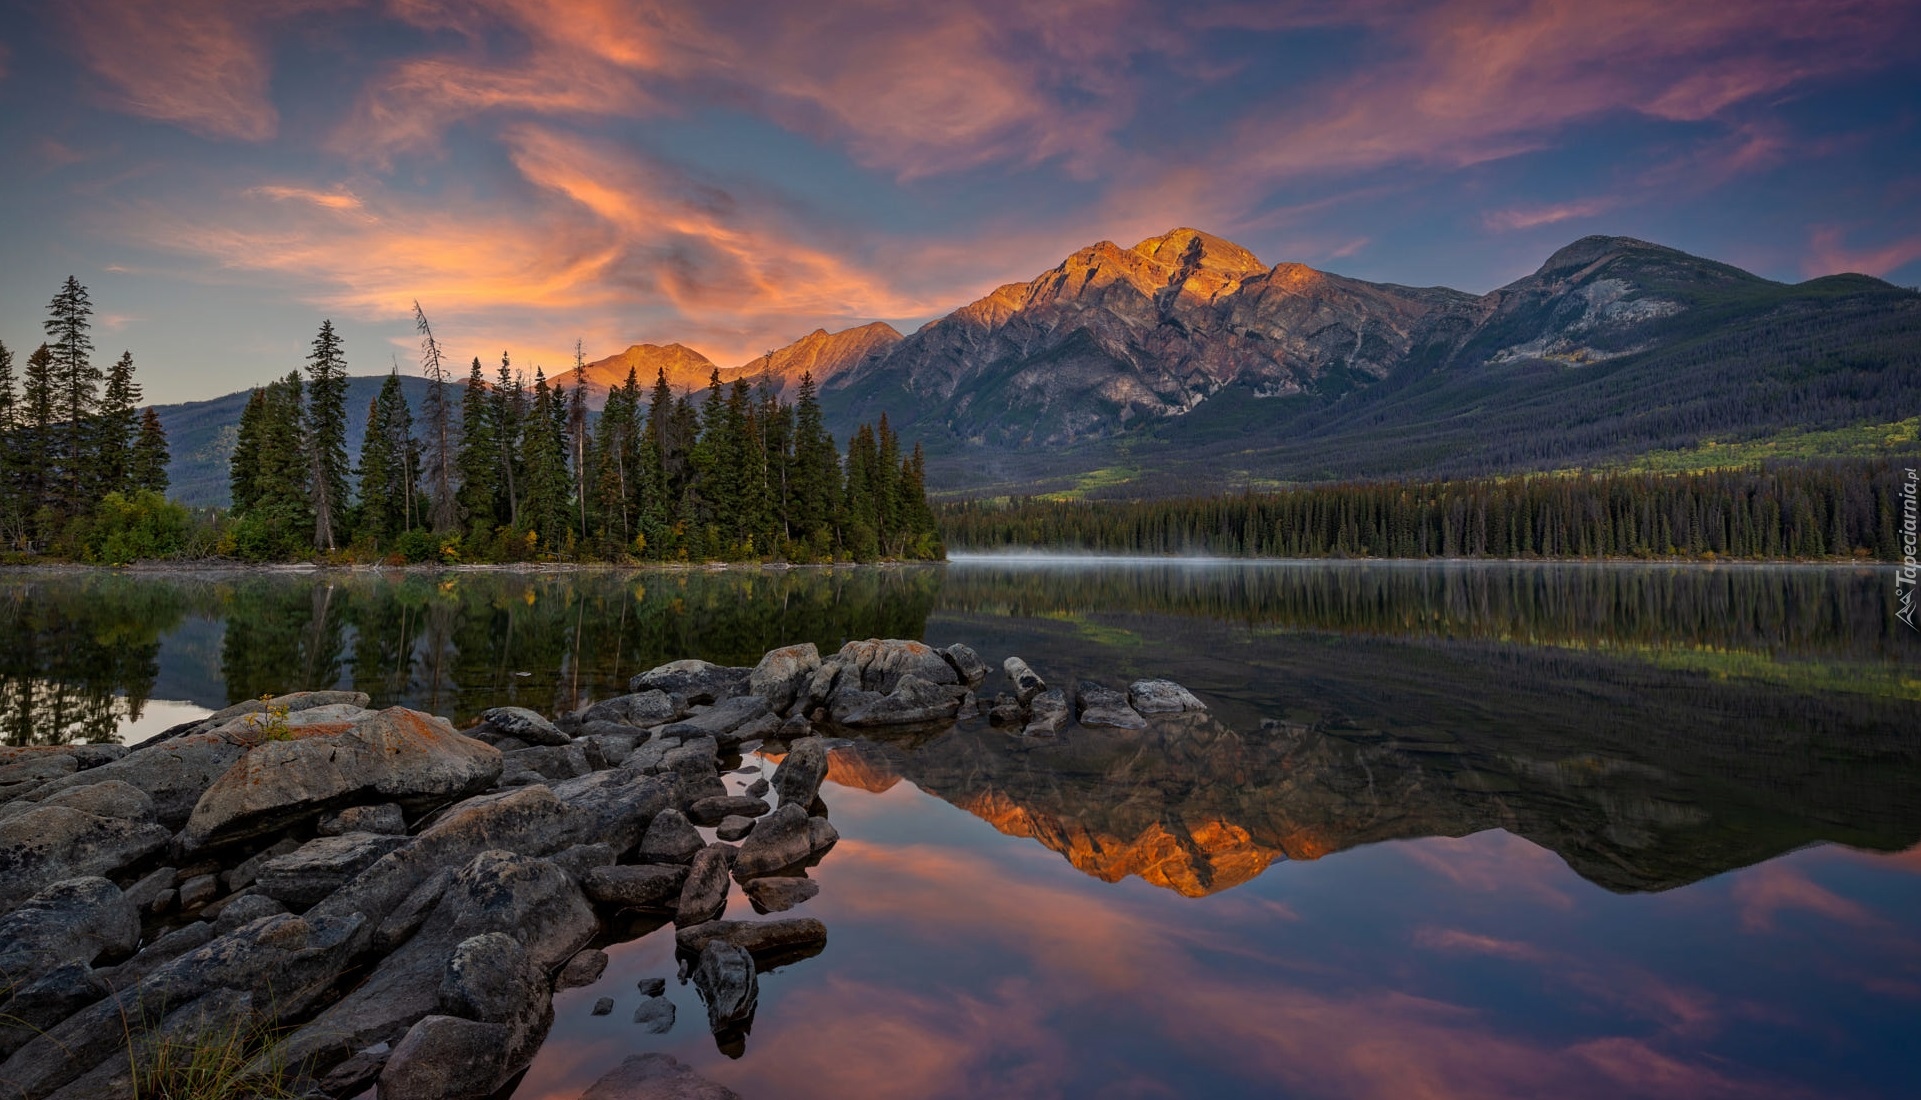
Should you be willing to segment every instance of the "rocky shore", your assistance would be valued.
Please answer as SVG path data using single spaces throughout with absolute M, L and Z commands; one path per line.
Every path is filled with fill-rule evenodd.
M 807 873 L 839 838 L 818 795 L 836 736 L 936 726 L 979 713 L 1014 736 L 1051 737 L 1069 723 L 1138 730 L 1149 715 L 1203 709 L 1199 700 L 1171 681 L 1055 689 L 1017 657 L 1005 661 L 1006 690 L 983 696 L 990 669 L 969 647 L 868 639 L 823 659 L 811 643 L 773 650 L 750 669 L 679 660 L 634 677 L 627 693 L 558 717 L 499 707 L 469 730 L 406 708 L 370 711 L 366 694 L 311 691 L 241 704 L 132 748 L 107 744 L 0 749 L 0 1095 L 28 1100 L 127 1097 L 161 1051 L 209 1036 L 265 1035 L 253 1069 L 288 1079 L 290 1095 L 352 1097 L 377 1084 L 380 1100 L 488 1097 L 528 1065 L 552 1026 L 554 990 L 592 984 L 608 964 L 603 947 L 672 921 L 680 980 L 696 987 L 721 1050 L 738 1055 L 754 1019 L 760 973 L 819 954 L 828 935 L 820 920 L 783 915 L 819 893 Z M 664 1054 L 631 1057 L 585 1092 L 581 1100 L 734 1096 Z M 656 1034 L 675 1025 L 664 977 L 642 981 L 634 1024 Z M 721 920 L 736 887 L 762 920 Z

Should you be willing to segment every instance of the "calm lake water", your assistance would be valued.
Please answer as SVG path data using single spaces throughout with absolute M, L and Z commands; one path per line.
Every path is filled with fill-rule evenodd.
M 0 574 L 0 726 L 9 742 L 138 737 L 259 693 L 344 685 L 465 721 L 503 702 L 550 711 L 619 692 L 630 674 L 680 656 L 748 664 L 774 645 L 886 636 L 967 642 L 992 663 L 1020 654 L 1054 684 L 1169 676 L 1211 707 L 1138 733 L 1072 728 L 1055 741 L 1022 741 L 974 720 L 942 733 L 857 740 L 835 751 L 825 800 L 843 839 L 812 872 L 822 894 L 793 912 L 827 923 L 826 951 L 762 976 L 759 1010 L 743 1052 L 717 1050 L 692 987 L 675 984 L 671 932 L 623 928 L 601 981 L 559 995 L 554 1033 L 512 1096 L 567 1100 L 630 1052 L 665 1049 L 748 1097 L 1912 1097 L 1921 1016 L 1921 639 L 1891 615 L 1891 572 L 1877 569 L 1464 564 L 998 562 L 904 569 L 724 573 L 152 576 Z M 659 1035 L 632 1022 L 639 978 L 666 976 L 678 1022 Z M 612 1016 L 589 1015 L 600 996 L 616 998 Z

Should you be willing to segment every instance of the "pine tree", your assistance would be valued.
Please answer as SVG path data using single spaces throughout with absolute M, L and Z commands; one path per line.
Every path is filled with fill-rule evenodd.
M 50 536 L 57 483 L 55 473 L 59 446 L 57 414 L 58 390 L 52 349 L 43 342 L 28 358 L 23 376 L 19 434 L 21 439 L 18 453 L 22 468 L 19 488 L 22 512 L 31 526 L 24 538 L 27 543 L 43 542 Z
M 425 464 L 428 478 L 429 522 L 435 533 L 447 533 L 458 526 L 458 506 L 455 495 L 455 430 L 447 392 L 448 380 L 441 350 L 419 303 L 414 301 L 416 328 L 421 338 L 422 370 L 430 385 L 421 411 L 426 424 Z
M 472 361 L 462 400 L 462 432 L 457 465 L 460 477 L 459 500 L 463 524 L 478 538 L 489 534 L 494 527 L 499 488 L 500 453 L 496 403 L 486 383 L 480 359 L 476 356 Z
M 901 459 L 898 436 L 891 429 L 887 415 L 883 412 L 879 419 L 877 431 L 877 451 L 873 468 L 873 490 L 875 501 L 875 527 L 882 554 L 888 557 L 902 557 L 905 548 L 901 528 L 900 503 Z
M 250 512 L 259 496 L 259 460 L 260 438 L 265 412 L 265 392 L 257 388 L 251 392 L 240 419 L 234 448 L 229 463 L 230 509 L 236 516 Z
M 552 553 L 564 546 L 569 525 L 568 474 L 566 463 L 564 398 L 557 401 L 555 391 L 549 387 L 541 370 L 536 367 L 532 401 L 522 429 L 521 447 L 525 484 L 525 499 L 521 511 L 521 528 L 531 533 Z
M 636 374 L 631 368 L 626 383 L 610 390 L 598 423 L 591 450 L 591 463 L 594 471 L 593 512 L 599 524 L 603 543 L 618 552 L 629 550 L 635 533 L 632 474 L 637 456 L 637 432 L 639 388 Z
M 508 352 L 503 349 L 494 396 L 494 424 L 500 456 L 496 521 L 519 530 L 521 466 L 520 438 L 526 414 L 526 399 L 525 388 L 519 375 L 511 372 Z
M 843 540 L 845 548 L 859 560 L 868 561 L 880 556 L 880 521 L 878 464 L 878 447 L 873 427 L 862 423 L 857 429 L 849 444 L 846 467 Z
M 91 427 L 96 409 L 101 374 L 91 361 L 93 346 L 90 334 L 92 309 L 87 289 L 70 275 L 50 304 L 43 327 L 49 338 L 59 420 L 53 454 L 58 466 L 52 501 L 63 515 L 72 516 L 86 511 L 97 497 L 92 484 Z
M 134 378 L 134 363 L 130 352 L 124 352 L 108 373 L 105 390 L 93 428 L 93 469 L 91 480 L 98 494 L 130 492 L 132 452 L 139 430 L 138 404 L 141 390 Z
M 839 459 L 833 439 L 826 431 L 811 373 L 804 373 L 800 383 L 795 411 L 791 505 L 791 523 L 796 537 L 811 542 L 816 554 L 830 554 L 836 542 L 837 515 L 844 489 Z
M 170 451 L 163 425 L 154 408 L 149 406 L 142 415 L 139 433 L 134 446 L 130 468 L 130 478 L 133 490 L 147 491 L 164 496 L 169 486 Z
M 417 524 L 418 445 L 413 438 L 411 411 L 406 402 L 398 371 L 390 374 L 369 406 L 368 422 L 358 468 L 359 513 L 356 534 L 378 545 L 389 544 Z
M 0 342 L 0 547 L 17 548 L 25 539 L 28 513 L 24 507 L 23 487 L 25 482 L 24 455 L 25 441 L 12 352 Z
M 579 539 L 584 544 L 588 537 L 589 483 L 591 479 L 588 458 L 589 440 L 587 406 L 587 391 L 583 343 L 577 339 L 576 343 L 573 374 L 574 387 L 567 408 L 567 432 L 570 457 L 573 467 L 575 497 Z
M 348 384 L 341 341 L 328 320 L 323 320 L 307 361 L 309 384 L 305 434 L 310 471 L 311 501 L 314 518 L 314 546 L 332 551 L 344 533 L 348 494 L 347 421 L 346 396 Z

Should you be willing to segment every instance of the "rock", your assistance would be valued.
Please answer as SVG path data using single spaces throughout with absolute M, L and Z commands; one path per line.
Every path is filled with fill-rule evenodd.
M 977 686 L 983 682 L 989 673 L 989 667 L 972 648 L 960 643 L 955 643 L 937 651 L 953 668 L 960 682 L 971 687 Z
M 687 816 L 692 823 L 698 826 L 712 826 L 731 816 L 739 816 L 753 819 L 765 814 L 770 808 L 767 803 L 759 799 L 733 795 L 725 795 L 701 799 L 688 808 Z
M 422 805 L 457 798 L 491 786 L 501 773 L 501 754 L 494 748 L 455 733 L 443 720 L 398 707 L 382 711 L 338 734 L 266 742 L 252 750 L 211 785 L 196 804 L 181 835 L 182 848 L 190 850 L 261 835 L 349 804 L 374 799 Z
M 171 836 L 163 826 L 95 815 L 69 806 L 41 806 L 0 822 L 0 914 L 11 910 L 49 885 L 66 879 L 110 874 L 164 848 Z
M 718 775 L 718 743 L 711 738 L 702 737 L 685 742 L 665 752 L 661 759 L 661 767 L 678 774 L 697 773 Z
M 1035 696 L 1030 705 L 1029 718 L 1022 731 L 1025 736 L 1053 736 L 1065 729 L 1070 717 L 1070 708 L 1065 693 L 1060 689 L 1050 689 Z
M 892 692 L 884 695 L 869 691 L 842 691 L 837 693 L 832 705 L 831 718 L 836 724 L 853 728 L 928 724 L 953 720 L 959 713 L 959 699 L 951 690 L 912 674 L 900 677 Z M 943 661 L 941 666 L 952 678 L 953 672 Z
M 741 1100 L 738 1094 L 701 1076 L 672 1056 L 658 1052 L 630 1056 L 611 1071 L 600 1077 L 578 1100 Z
M 543 745 L 503 753 L 502 785 L 510 785 L 509 772 L 527 776 L 526 782 L 560 781 L 584 776 L 595 770 L 589 760 L 586 744 L 570 742 L 563 746 Z
M 763 699 L 772 711 L 784 714 L 791 708 L 797 696 L 803 692 L 820 666 L 821 660 L 816 646 L 810 641 L 769 651 L 751 671 L 748 680 L 748 691 Z
M 615 864 L 618 856 L 612 845 L 604 843 L 574 845 L 549 858 L 578 882 L 583 882 L 594 869 Z
M 583 733 L 592 732 L 591 728 L 595 723 L 608 722 L 643 728 L 672 721 L 683 716 L 684 708 L 676 705 L 669 693 L 659 690 L 645 690 L 595 703 L 579 712 Z
M 744 695 L 723 700 L 702 712 L 662 727 L 659 734 L 664 738 L 679 738 L 685 741 L 692 738 L 713 737 L 718 745 L 737 744 L 751 736 L 760 736 L 769 730 L 758 728 L 762 720 L 771 716 L 767 701 L 758 695 Z
M 832 841 L 821 843 L 813 822 L 818 821 L 830 834 L 834 831 L 824 818 L 810 818 L 800 805 L 785 803 L 761 820 L 740 848 L 734 863 L 733 874 L 739 881 L 774 873 L 805 861 Z
M 685 864 L 691 862 L 695 855 L 705 847 L 706 843 L 695 827 L 679 809 L 666 809 L 657 814 L 649 825 L 639 845 L 638 858 L 645 863 L 666 864 Z
M 801 738 L 790 743 L 788 752 L 776 769 L 773 779 L 773 786 L 782 805 L 793 804 L 804 808 L 812 805 L 828 772 L 828 753 L 825 740 L 817 736 Z
M 217 876 L 210 874 L 204 874 L 185 879 L 178 888 L 177 899 L 182 910 L 191 910 L 203 906 L 217 896 L 219 888 Z
M 571 739 L 543 716 L 529 709 L 518 707 L 495 707 L 482 712 L 481 717 L 492 728 L 534 746 L 565 746 L 571 744 Z
M 577 953 L 565 964 L 556 978 L 554 987 L 557 991 L 589 985 L 598 980 L 606 969 L 609 959 L 605 952 L 597 949 L 586 949 Z
M 757 779 L 745 787 L 743 792 L 747 797 L 764 799 L 771 789 L 771 785 L 764 776 Z
M 1018 657 L 1010 656 L 1003 663 L 1003 669 L 1013 688 L 1017 701 L 1023 706 L 1028 705 L 1034 697 L 1047 689 L 1046 683 L 1025 661 Z
M 268 847 L 250 856 L 231 868 L 219 874 L 222 882 L 228 890 L 237 890 L 252 884 L 256 880 L 259 869 L 266 861 L 297 851 L 303 841 L 292 837 L 284 837 Z M 185 869 L 180 873 L 183 879 L 219 866 L 218 861 L 208 861 Z
M 603 996 L 596 1001 L 591 1011 L 592 1016 L 603 1016 L 610 1015 L 615 1005 L 614 998 Z
M 405 835 L 407 828 L 403 811 L 399 805 L 392 803 L 348 807 L 335 814 L 321 818 L 317 831 L 323 836 L 334 836 L 357 832 L 392 835 Z
M 1146 720 L 1129 705 L 1125 694 L 1091 681 L 1080 681 L 1076 698 L 1078 717 L 1081 725 L 1094 728 L 1146 729 Z
M 684 954 L 701 956 L 710 943 L 725 942 L 759 957 L 775 957 L 803 952 L 814 953 L 826 944 L 825 925 L 813 918 L 787 918 L 768 921 L 713 921 L 681 929 L 676 932 L 676 950 Z
M 1201 700 L 1179 684 L 1165 679 L 1135 680 L 1127 690 L 1127 702 L 1139 715 L 1147 715 L 1206 710 L 1206 705 Z
M 1010 695 L 1002 694 L 996 697 L 994 703 L 988 711 L 989 724 L 998 727 L 1021 727 L 1026 723 L 1025 711 L 1016 698 Z M 1062 702 L 1064 707 L 1065 700 L 1063 695 Z
M 372 700 L 365 692 L 324 690 L 291 693 L 266 699 L 248 699 L 218 711 L 190 727 L 196 733 L 212 731 L 244 716 L 263 713 L 271 709 L 285 710 L 289 717 L 317 708 L 342 706 L 357 709 L 366 708 Z
M 674 805 L 676 795 L 663 779 L 618 771 L 604 771 L 551 785 L 553 794 L 566 808 L 571 821 L 571 841 L 589 841 L 609 844 L 617 852 L 626 852 L 639 843 L 649 825 L 660 812 Z
M 582 885 L 588 897 L 601 904 L 619 905 L 639 909 L 663 909 L 676 907 L 688 874 L 686 866 L 653 864 L 599 866 L 586 874 Z
M 666 988 L 666 979 L 657 977 L 639 979 L 637 986 L 642 996 L 650 998 L 660 997 L 664 995 Z
M 535 965 L 522 944 L 505 932 L 490 932 L 469 937 L 455 946 L 439 984 L 436 1001 L 441 1011 L 459 1017 L 497 1023 L 511 1023 L 537 1011 L 541 1003 L 551 1001 L 545 973 Z
M 442 1015 L 428 1015 L 415 1022 L 393 1049 L 379 1075 L 380 1100 L 454 1100 L 491 1094 L 501 1081 L 509 1030 L 505 1025 Z
M 717 1036 L 743 1033 L 751 1023 L 756 1006 L 758 989 L 756 969 L 752 957 L 746 950 L 718 937 L 708 942 L 702 950 L 692 975 L 693 982 L 706 1003 L 710 1030 Z
M 9 977 L 0 998 L 0 1060 L 4 1060 L 38 1034 L 101 999 L 109 990 L 100 976 L 83 962 L 65 962 L 31 979 Z
M 101 980 L 113 989 L 129 989 L 173 960 L 226 933 L 217 931 L 211 923 L 196 921 L 184 924 L 143 947 L 130 959 L 116 967 L 106 968 L 97 972 Z
M 718 666 L 701 660 L 682 660 L 669 663 L 633 677 L 629 683 L 629 691 L 637 693 L 653 690 L 680 696 L 692 704 L 712 703 L 746 693 L 752 668 Z
M 151 797 L 144 791 L 122 780 L 108 779 L 66 789 L 40 800 L 41 806 L 66 806 L 103 817 L 116 818 L 138 822 L 151 822 L 155 820 L 154 804 Z
M 589 748 L 590 754 L 597 751 L 606 767 L 618 766 L 630 758 L 637 745 L 646 739 L 647 734 L 643 731 L 607 723 L 591 723 L 576 740 Z
M 886 694 L 894 692 L 905 677 L 914 676 L 934 685 L 953 685 L 961 682 L 954 668 L 941 653 L 918 641 L 891 639 L 871 639 L 846 643 L 835 657 L 847 668 L 835 694 L 855 689 Z
M 415 934 L 431 914 L 452 879 L 453 868 L 442 870 L 418 885 L 402 902 L 388 913 L 376 928 L 373 947 L 379 952 L 390 952 Z
M 261 918 L 288 912 L 286 906 L 266 894 L 247 894 L 233 898 L 221 908 L 212 926 L 217 934 L 225 934 Z
M 819 884 L 805 877 L 759 877 L 744 883 L 743 888 L 757 912 L 763 913 L 782 912 L 804 903 L 817 895 L 820 889 Z
M 406 837 L 371 833 L 349 833 L 342 835 L 316 838 L 291 853 L 270 859 L 261 864 L 257 874 L 257 884 L 263 893 L 290 907 L 303 909 L 327 897 L 388 853 L 406 842 Z
M 754 819 L 745 816 L 729 815 L 721 820 L 716 827 L 716 835 L 718 839 L 731 842 L 740 841 L 750 834 L 755 824 Z
M 248 751 L 245 746 L 220 735 L 205 733 L 182 736 L 161 744 L 140 747 L 119 760 L 49 782 L 40 789 L 43 797 L 71 787 L 111 780 L 123 781 L 147 793 L 153 803 L 157 822 L 174 830 L 186 821 L 202 793 Z
M 686 926 L 712 920 L 724 911 L 730 886 L 728 874 L 737 850 L 728 845 L 716 844 L 704 848 L 694 856 L 675 908 L 675 926 Z
M 174 888 L 177 881 L 177 871 L 171 867 L 163 867 L 150 872 L 124 890 L 127 901 L 138 909 L 146 909 L 164 891 Z
M 101 877 L 79 877 L 57 882 L 39 891 L 0 920 L 0 1003 L 5 1001 L 9 986 L 25 986 L 66 963 L 89 965 L 101 953 L 122 954 L 132 951 L 140 939 L 140 920 L 135 906 L 110 881 Z
M 639 1025 L 648 1034 L 664 1034 L 672 1029 L 676 1018 L 676 1011 L 674 1003 L 661 996 L 645 997 L 636 1008 L 632 1018 L 634 1024 Z
M 148 907 L 149 912 L 156 915 L 165 913 L 173 908 L 178 902 L 178 888 L 167 888 L 155 895 L 153 900 Z

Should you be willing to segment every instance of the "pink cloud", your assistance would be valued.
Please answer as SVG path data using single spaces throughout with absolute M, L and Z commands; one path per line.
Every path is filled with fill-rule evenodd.
M 1777 862 L 1752 869 L 1737 880 L 1731 889 L 1731 897 L 1739 909 L 1742 928 L 1750 933 L 1773 929 L 1775 916 L 1784 911 L 1800 911 L 1856 927 L 1876 927 L 1886 924 L 1884 920 L 1859 903 L 1842 897 L 1820 886 L 1795 869 Z
M 1615 208 L 1620 201 L 1614 198 L 1599 196 L 1565 203 L 1512 208 L 1491 213 L 1483 219 L 1488 228 L 1498 230 L 1524 230 L 1575 219 L 1592 217 Z
M 1868 246 L 1855 246 L 1848 243 L 1841 228 L 1834 226 L 1824 226 L 1814 230 L 1810 244 L 1810 256 L 1802 266 L 1808 275 L 1815 276 L 1848 272 L 1882 276 L 1921 259 L 1921 234 L 1915 234 Z

